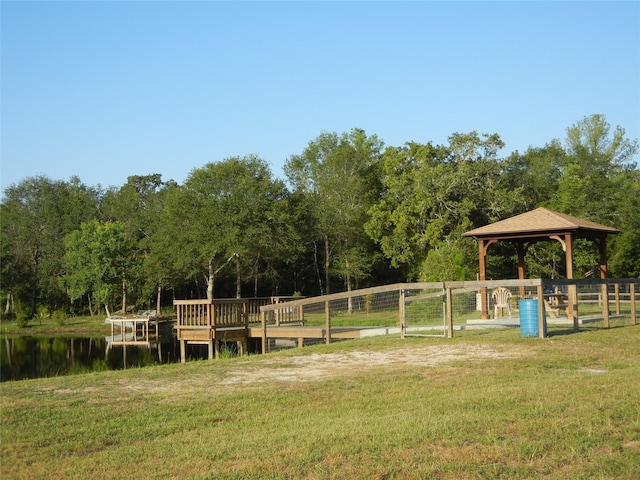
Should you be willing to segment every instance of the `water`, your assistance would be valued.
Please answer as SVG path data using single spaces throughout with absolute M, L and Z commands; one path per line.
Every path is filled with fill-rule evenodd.
M 143 345 L 125 346 L 111 345 L 111 335 L 107 336 L 81 337 L 67 337 L 63 336 L 49 337 L 26 336 L 14 337 L 0 336 L 0 381 L 19 380 L 33 378 L 59 376 L 86 372 L 112 370 L 180 362 L 180 351 L 178 339 L 171 335 L 163 336 Z M 187 349 L 187 359 L 207 359 L 207 347 L 190 345 Z

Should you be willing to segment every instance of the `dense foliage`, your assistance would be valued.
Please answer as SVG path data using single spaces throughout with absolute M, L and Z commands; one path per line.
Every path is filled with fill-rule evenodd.
M 3 315 L 27 318 L 55 312 L 96 311 L 106 305 L 114 309 L 170 306 L 172 298 L 206 298 L 233 296 L 288 295 L 298 292 L 309 295 L 406 280 L 475 280 L 478 268 L 475 240 L 461 237 L 465 231 L 542 206 L 619 229 L 621 233 L 609 239 L 610 274 L 615 277 L 640 277 L 640 172 L 635 161 L 639 142 L 627 139 L 621 126 L 612 130 L 603 115 L 590 115 L 567 129 L 566 139 L 499 158 L 504 143 L 497 134 L 453 133 L 445 145 L 412 143 L 385 147 L 380 139 L 357 128 L 345 134 L 323 133 L 297 155 L 292 155 L 283 166 L 289 184 L 274 177 L 265 161 L 254 156 L 228 158 L 193 170 L 182 186 L 173 181 L 164 182 L 159 174 L 130 177 L 125 185 L 104 190 L 86 186 L 76 177 L 67 182 L 39 176 L 28 178 L 6 189 L 0 206 L 1 236 L 1 292 L 6 302 Z M 530 247 L 527 258 L 528 276 L 563 277 L 563 256 L 558 242 L 543 242 Z M 492 245 L 488 260 L 490 278 L 515 278 L 515 253 L 509 244 Z M 577 240 L 574 277 L 590 276 L 598 265 L 597 247 Z

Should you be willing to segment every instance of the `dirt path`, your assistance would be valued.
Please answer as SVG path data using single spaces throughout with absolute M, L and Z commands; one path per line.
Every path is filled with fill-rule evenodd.
M 506 346 L 498 350 L 482 345 L 441 345 L 416 348 L 381 351 L 357 351 L 345 353 L 316 354 L 265 361 L 261 367 L 249 367 L 230 370 L 220 384 L 225 385 L 243 385 L 270 382 L 295 382 L 321 380 L 339 376 L 348 371 L 362 371 L 368 368 L 386 365 L 406 365 L 430 367 L 461 360 L 494 358 L 495 359 L 507 359 L 522 356 L 521 350 L 511 346 Z

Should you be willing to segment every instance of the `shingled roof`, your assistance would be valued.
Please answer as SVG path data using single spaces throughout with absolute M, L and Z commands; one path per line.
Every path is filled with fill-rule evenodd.
M 531 211 L 469 231 L 462 235 L 466 237 L 484 237 L 521 238 L 534 237 L 562 232 L 571 232 L 577 237 L 583 236 L 588 237 L 610 234 L 619 233 L 617 229 L 557 212 L 544 208 L 538 208 Z

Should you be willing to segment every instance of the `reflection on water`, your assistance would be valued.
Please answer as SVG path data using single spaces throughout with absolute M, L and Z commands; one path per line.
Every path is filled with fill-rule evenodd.
M 140 345 L 111 345 L 112 336 L 86 337 L 0 337 L 0 381 L 57 376 L 94 371 L 101 371 L 179 362 L 180 358 L 179 343 L 174 336 L 169 335 L 149 342 L 140 342 Z M 190 359 L 207 359 L 207 348 L 200 346 L 190 346 L 187 352 Z

